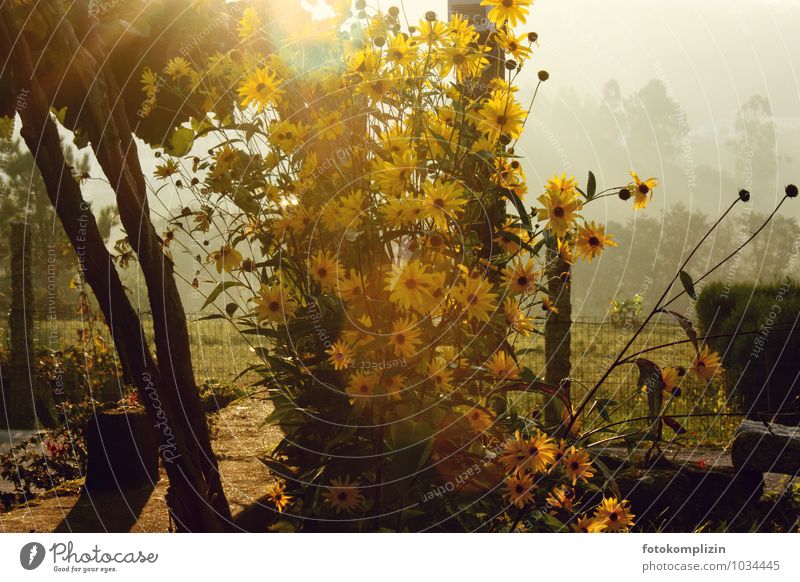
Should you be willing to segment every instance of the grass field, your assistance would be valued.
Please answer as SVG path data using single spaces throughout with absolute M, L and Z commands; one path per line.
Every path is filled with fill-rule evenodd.
M 246 368 L 257 361 L 255 354 L 243 337 L 225 320 L 189 321 L 189 330 L 197 379 L 199 384 L 206 382 L 230 382 Z M 633 324 L 597 319 L 581 319 L 572 325 L 572 373 L 571 394 L 573 402 L 580 402 L 588 390 L 607 368 L 636 328 Z M 671 403 L 669 411 L 674 416 L 699 415 L 689 419 L 678 419 L 688 431 L 682 438 L 683 442 L 728 443 L 738 422 L 737 418 L 713 416 L 718 411 L 727 411 L 724 383 L 719 379 L 707 387 L 688 374 L 682 385 L 682 395 Z M 613 423 L 647 415 L 646 395 L 637 387 L 638 373 L 636 366 L 628 365 L 614 371 L 598 392 L 595 398 L 612 400 L 618 404 L 608 407 Z M 76 342 L 77 330 L 85 326 L 80 320 L 63 319 L 52 322 L 39 322 L 35 327 L 36 340 L 41 347 L 52 346 L 54 341 L 62 345 Z M 679 326 L 670 322 L 650 323 L 628 353 L 685 339 L 683 332 Z M 525 349 L 523 362 L 540 376 L 544 376 L 545 363 L 543 338 L 535 335 L 529 338 L 521 338 L 514 343 L 517 351 Z M 651 352 L 646 355 L 660 365 L 690 366 L 693 358 L 692 346 L 685 343 L 667 349 Z M 519 412 L 524 413 L 544 405 L 544 396 L 522 395 L 513 404 Z M 608 423 L 596 413 L 589 417 L 584 429 Z M 152 321 L 144 317 L 145 334 L 152 335 Z M 238 381 L 246 383 L 255 380 L 255 374 L 246 374 Z M 95 324 L 98 333 L 106 333 L 105 325 Z M 631 427 L 643 427 L 645 423 L 632 423 Z M 671 430 L 665 427 L 665 435 L 672 437 Z M 610 436 L 599 434 L 598 438 Z

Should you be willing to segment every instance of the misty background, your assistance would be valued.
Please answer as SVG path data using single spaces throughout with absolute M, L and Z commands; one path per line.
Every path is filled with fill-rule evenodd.
M 632 205 L 612 196 L 590 206 L 583 216 L 606 223 L 620 246 L 609 249 L 591 265 L 580 263 L 575 267 L 574 300 L 577 315 L 605 315 L 612 299 L 622 300 L 642 292 L 645 308 L 654 301 L 692 246 L 743 187 L 752 192 L 750 205 L 740 205 L 687 269 L 696 278 L 754 231 L 783 195 L 785 185 L 800 182 L 800 85 L 796 55 L 800 55 L 800 37 L 797 33 L 800 0 L 603 0 L 535 0 L 526 26 L 517 32 L 537 31 L 538 47 L 518 78 L 520 102 L 527 104 L 534 92 L 537 70 L 548 70 L 551 79 L 542 85 L 516 153 L 524 156 L 531 205 L 550 176 L 567 172 L 584 185 L 589 169 L 597 175 L 599 189 L 626 184 L 631 168 L 644 177 L 657 176 L 661 181 L 648 208 L 634 212 Z M 800 279 L 799 261 L 790 259 L 800 251 L 800 201 L 791 199 L 742 257 L 717 271 L 715 280 L 772 282 L 789 274 Z M 84 191 L 96 213 L 114 201 L 112 193 L 87 148 L 89 179 L 84 182 Z M 439 1 L 406 0 L 402 2 L 367 2 L 385 9 L 397 4 L 413 25 L 430 9 L 446 19 L 447 3 Z M 199 309 L 204 299 L 189 286 L 196 266 L 193 255 L 173 248 L 174 259 L 187 282 L 182 285 L 187 312 Z M 169 215 L 180 203 L 175 193 L 164 189 L 151 203 L 156 214 Z M 156 164 L 155 153 L 142 143 L 140 153 L 146 174 L 151 176 Z M 126 282 L 134 295 L 142 293 L 135 267 L 127 268 Z M 122 231 L 107 217 L 110 248 Z M 3 231 L 10 215 L 3 212 Z M 2 269 L 7 269 L 7 257 L 2 256 Z

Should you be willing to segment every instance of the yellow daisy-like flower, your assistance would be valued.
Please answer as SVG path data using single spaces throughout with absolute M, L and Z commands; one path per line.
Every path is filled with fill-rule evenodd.
M 390 339 L 395 354 L 401 357 L 410 358 L 416 354 L 417 349 L 421 342 L 420 337 L 421 332 L 416 326 L 418 323 L 411 318 L 403 318 L 394 322 Z
M 285 484 L 281 483 L 275 483 L 267 490 L 267 496 L 275 506 L 278 512 L 282 513 L 292 500 L 292 498 L 284 493 L 285 489 Z
M 594 475 L 589 455 L 585 450 L 579 449 L 572 447 L 567 451 L 562 460 L 567 475 L 571 480 L 573 487 L 579 479 L 585 482 Z
M 338 277 L 339 268 L 338 261 L 330 254 L 326 251 L 322 251 L 313 256 L 311 263 L 311 276 L 321 285 L 323 289 L 331 289 L 336 287 L 338 282 Z
M 633 183 L 628 187 L 634 197 L 634 209 L 646 208 L 648 201 L 652 199 L 652 191 L 658 184 L 658 180 L 652 177 L 645 180 L 640 179 L 636 172 L 632 171 L 629 173 L 633 179 Z
M 330 360 L 333 365 L 335 370 L 342 370 L 348 368 L 353 358 L 354 354 L 353 350 L 349 343 L 342 340 L 340 340 L 333 343 L 330 349 L 326 351 L 330 356 Z
M 351 403 L 358 408 L 363 408 L 370 403 L 374 394 L 374 388 L 378 380 L 373 373 L 366 373 L 358 371 L 351 375 L 346 390 L 347 395 L 351 397 Z
M 240 86 L 238 90 L 241 106 L 246 107 L 252 103 L 256 105 L 258 110 L 262 111 L 270 106 L 277 106 L 283 93 L 282 89 L 278 85 L 275 73 L 265 68 L 255 70 L 250 76 L 249 75 Z
M 366 291 L 361 276 L 357 271 L 351 270 L 340 282 L 338 290 L 341 299 L 348 303 L 353 303 L 364 300 L 366 296 Z
M 692 365 L 692 370 L 702 381 L 710 381 L 715 375 L 720 374 L 724 371 L 721 364 L 721 359 L 718 353 L 710 351 L 708 345 L 704 345 L 700 353 L 696 355 Z
M 506 480 L 506 495 L 512 503 L 521 509 L 534 500 L 534 484 L 531 474 L 515 474 L 510 476 Z
M 555 305 L 552 299 L 548 296 L 544 296 L 541 301 L 541 307 L 543 311 L 550 313 L 555 313 L 555 314 L 559 313 L 559 309 Z
M 678 369 L 674 367 L 666 367 L 661 370 L 662 387 L 666 392 L 673 393 L 677 387 L 680 380 L 681 375 Z
M 537 431 L 531 438 L 525 439 L 517 432 L 514 440 L 507 443 L 500 457 L 500 461 L 505 467 L 507 471 L 529 470 L 535 472 L 542 472 L 554 463 L 557 447 L 547 435 Z
M 453 389 L 452 378 L 453 380 L 453 370 L 449 368 L 446 364 L 436 360 L 432 360 L 428 365 L 426 373 L 428 378 L 431 382 L 436 390 L 442 392 L 451 392 Z
M 601 254 L 605 246 L 618 246 L 612 239 L 612 235 L 605 235 L 605 226 L 596 224 L 592 221 L 580 226 L 578 232 L 575 246 L 578 257 L 585 257 L 591 263 L 593 259 Z
M 607 528 L 605 523 L 587 515 L 584 515 L 573 522 L 572 527 L 573 532 L 578 533 L 598 533 L 602 532 Z
M 295 301 L 288 297 L 288 291 L 278 285 L 268 285 L 262 284 L 258 295 L 252 300 L 256 304 L 255 313 L 258 321 L 283 322 L 296 311 L 297 305 Z
M 412 260 L 406 266 L 393 265 L 392 270 L 387 277 L 387 289 L 390 293 L 390 301 L 406 309 L 415 309 L 421 312 L 430 298 L 430 275 L 425 267 L 418 260 Z
M 252 7 L 249 7 L 244 10 L 243 15 L 237 26 L 237 31 L 240 39 L 247 39 L 257 32 L 261 25 L 261 21 L 257 13 Z
M 615 532 L 625 531 L 635 524 L 633 520 L 635 515 L 631 513 L 629 505 L 627 500 L 619 501 L 613 498 L 604 498 L 600 505 L 596 508 L 594 519 L 602 523 L 606 526 L 604 531 Z
M 483 105 L 480 111 L 479 127 L 482 132 L 486 132 L 491 139 L 504 135 L 512 139 L 519 138 L 527 113 L 510 94 L 503 96 L 497 96 L 487 100 Z
M 432 218 L 437 227 L 443 229 L 447 228 L 447 218 L 456 219 L 461 212 L 462 207 L 468 202 L 464 196 L 464 188 L 455 181 L 444 181 L 437 178 L 435 182 L 427 182 L 423 184 L 424 200 L 426 204 L 427 213 L 428 217 Z
M 420 19 L 419 23 L 417 27 L 417 31 L 413 38 L 416 42 L 427 44 L 432 47 L 441 44 L 446 38 L 448 34 L 448 29 L 444 22 L 437 20 Z
M 462 80 L 466 77 L 477 76 L 489 62 L 486 56 L 487 47 L 476 47 L 468 42 L 458 42 L 451 46 L 447 46 L 440 48 L 437 52 L 437 57 L 440 73 L 444 76 L 449 75 L 451 71 L 455 70 L 456 79 Z
M 241 253 L 228 245 L 223 245 L 219 251 L 212 253 L 211 258 L 214 261 L 217 272 L 222 274 L 222 271 L 229 272 L 241 265 L 243 259 Z
M 152 71 L 149 67 L 144 67 L 140 81 L 142 85 L 142 90 L 150 97 L 154 97 L 157 93 L 159 89 L 159 78 L 157 74 Z
M 491 284 L 485 279 L 481 277 L 474 278 L 470 277 L 462 284 L 455 287 L 452 292 L 453 297 L 463 310 L 468 319 L 475 319 L 481 321 L 488 321 L 496 307 L 496 299 L 497 295 L 491 291 Z
M 328 489 L 324 496 L 329 504 L 335 508 L 337 514 L 342 511 L 349 512 L 359 507 L 363 501 L 363 496 L 359 490 L 359 486 L 358 481 L 350 481 L 349 476 L 342 479 L 335 478 L 331 481 L 331 485 Z
M 526 15 L 530 13 L 527 7 L 531 5 L 533 0 L 483 0 L 480 6 L 492 6 L 487 16 L 489 20 L 500 28 L 508 21 L 513 28 L 519 23 L 524 25 L 526 21 Z
M 495 34 L 495 39 L 497 43 L 505 52 L 510 54 L 516 59 L 521 62 L 530 57 L 532 53 L 531 47 L 524 45 L 527 35 L 515 36 L 511 31 L 505 30 L 498 30 Z
M 491 374 L 500 379 L 507 380 L 519 378 L 521 371 L 517 364 L 506 352 L 499 351 L 494 353 L 486 363 L 485 366 Z
M 465 415 L 472 431 L 476 434 L 481 434 L 487 431 L 492 426 L 493 420 L 491 416 L 486 412 L 478 408 L 474 408 Z
M 158 165 L 155 169 L 154 174 L 159 180 L 163 180 L 179 172 L 179 165 L 174 159 L 170 158 L 164 161 L 164 163 Z
M 384 393 L 389 396 L 393 400 L 398 400 L 401 398 L 401 394 L 405 386 L 406 377 L 399 375 L 394 375 L 384 374 L 380 380 L 380 385 L 383 389 Z
M 538 220 L 547 220 L 546 229 L 556 236 L 562 239 L 571 228 L 578 216 L 577 212 L 583 207 L 578 197 L 575 190 L 571 188 L 552 188 L 548 186 L 547 191 L 537 199 L 545 207 L 538 211 Z
M 534 325 L 532 319 L 522 310 L 520 302 L 516 301 L 511 298 L 507 298 L 504 302 L 504 313 L 506 321 L 512 329 L 523 336 L 527 337 L 534 329 Z
M 416 43 L 412 38 L 408 38 L 402 34 L 397 34 L 390 40 L 385 53 L 387 61 L 395 67 L 405 68 L 414 63 L 417 55 Z
M 169 76 L 173 80 L 179 80 L 182 76 L 191 77 L 192 73 L 192 68 L 189 62 L 184 57 L 175 57 L 170 59 L 164 69 L 164 73 Z
M 512 294 L 529 294 L 536 290 L 535 284 L 537 276 L 533 259 L 529 258 L 525 262 L 521 258 L 517 258 L 513 266 L 504 268 L 503 273 L 505 279 L 508 292 Z

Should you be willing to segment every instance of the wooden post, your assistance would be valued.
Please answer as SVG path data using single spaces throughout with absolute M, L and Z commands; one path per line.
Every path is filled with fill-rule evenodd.
M 548 292 L 557 312 L 549 313 L 545 325 L 545 360 L 546 364 L 545 381 L 552 386 L 561 388 L 569 393 L 569 384 L 563 381 L 570 377 L 571 371 L 571 316 L 572 312 L 571 297 L 571 265 L 560 256 L 555 248 L 546 247 L 547 263 L 545 270 Z M 558 399 L 552 398 L 546 403 L 544 418 L 545 426 L 554 427 L 561 423 L 561 405 Z
M 24 429 L 37 428 L 33 334 L 33 297 L 31 275 L 31 238 L 24 222 L 15 221 L 11 224 L 10 233 L 11 293 L 12 302 L 9 316 L 10 344 L 10 373 L 3 387 L 3 400 L 6 412 L 2 420 L 9 428 Z

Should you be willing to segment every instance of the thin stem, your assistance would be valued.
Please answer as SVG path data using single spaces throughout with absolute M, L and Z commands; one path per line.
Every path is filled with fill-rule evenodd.
M 734 256 L 760 233 L 772 219 L 778 211 L 783 203 L 788 197 L 784 196 L 776 207 L 759 228 L 744 242 L 731 253 L 713 267 L 702 276 L 695 281 L 695 284 L 700 282 L 706 278 Z M 683 290 L 662 306 L 665 308 L 682 296 L 687 292 Z
M 586 395 L 573 416 L 566 428 L 566 433 L 570 430 L 575 421 L 583 411 L 590 400 L 622 360 L 624 355 L 649 322 L 660 309 L 660 304 L 666 297 L 688 262 L 692 258 L 699 248 L 733 208 L 741 199 L 737 196 L 728 208 L 717 220 L 710 228 L 685 259 L 671 281 L 667 286 L 653 308 L 645 319 L 616 357 L 615 361 L 609 366 L 595 385 Z

